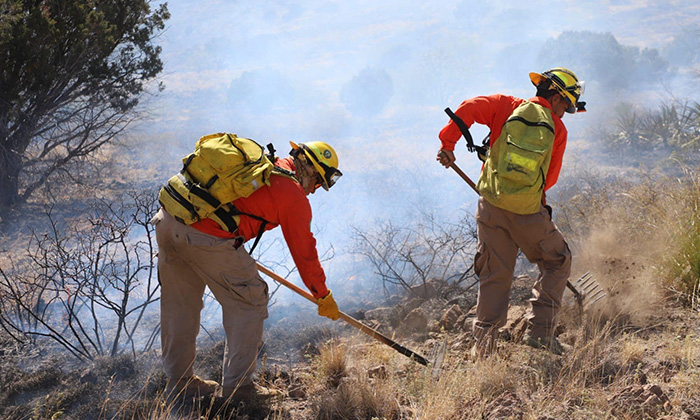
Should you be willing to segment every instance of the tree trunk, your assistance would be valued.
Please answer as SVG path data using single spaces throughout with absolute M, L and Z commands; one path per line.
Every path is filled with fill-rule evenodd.
M 21 169 L 22 156 L 11 150 L 0 150 L 0 217 L 12 206 L 20 201 L 19 190 L 19 176 Z

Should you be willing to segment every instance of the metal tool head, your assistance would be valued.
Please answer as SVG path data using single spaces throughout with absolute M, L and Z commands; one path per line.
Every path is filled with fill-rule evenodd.
M 573 286 L 579 294 L 576 297 L 579 304 L 583 310 L 587 309 L 608 295 L 605 290 L 594 278 L 590 272 L 585 272 L 580 278 L 573 282 Z

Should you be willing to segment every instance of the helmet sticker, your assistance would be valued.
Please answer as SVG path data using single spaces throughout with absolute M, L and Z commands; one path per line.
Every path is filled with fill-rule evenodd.
M 324 158 L 328 159 L 332 158 L 330 157 L 332 156 L 330 151 L 328 150 L 324 150 L 323 153 Z

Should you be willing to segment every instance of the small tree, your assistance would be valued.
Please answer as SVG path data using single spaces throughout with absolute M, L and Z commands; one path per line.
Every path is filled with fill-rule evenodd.
M 18 341 L 35 341 L 39 337 L 46 337 L 61 345 L 79 359 L 90 360 L 99 355 L 115 355 L 123 351 L 126 344 L 135 355 L 137 351 L 137 336 L 142 333 L 147 307 L 159 300 L 155 263 L 156 249 L 154 229 L 148 222 L 157 209 L 157 202 L 152 193 L 131 193 L 127 200 L 100 204 L 87 219 L 73 222 L 66 229 L 48 209 L 47 216 L 50 228 L 46 233 L 33 232 L 24 261 L 10 268 L 0 267 L 0 325 Z M 144 335 L 139 350 L 146 350 L 153 345 L 158 325 L 151 334 Z
M 163 67 L 159 56 L 162 49 L 152 43 L 170 16 L 165 3 L 152 12 L 149 0 L 52 0 L 34 1 L 4 0 L 0 6 L 0 209 L 6 209 L 27 199 L 51 177 L 63 171 L 71 174 L 71 166 L 113 140 L 136 117 L 135 108 L 144 93 L 145 85 L 159 74 Z
M 367 258 L 381 280 L 386 291 L 397 286 L 411 291 L 418 286 L 426 286 L 429 280 L 436 279 L 444 285 L 459 285 L 467 279 L 474 277 L 473 268 L 473 258 L 476 241 L 476 228 L 472 219 L 466 217 L 458 223 L 454 224 L 438 221 L 431 215 L 426 215 L 423 219 L 410 226 L 404 227 L 395 225 L 391 222 L 379 222 L 374 230 L 364 231 L 355 227 L 355 252 Z

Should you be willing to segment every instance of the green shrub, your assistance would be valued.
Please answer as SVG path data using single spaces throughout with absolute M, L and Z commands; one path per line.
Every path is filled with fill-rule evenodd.
M 678 191 L 677 203 L 685 203 L 683 211 L 677 213 L 678 218 L 677 225 L 672 237 L 675 241 L 674 253 L 665 261 L 664 268 L 666 273 L 665 284 L 676 296 L 679 300 L 695 309 L 700 309 L 700 188 L 696 174 L 687 172 L 687 178 Z

